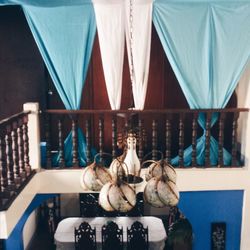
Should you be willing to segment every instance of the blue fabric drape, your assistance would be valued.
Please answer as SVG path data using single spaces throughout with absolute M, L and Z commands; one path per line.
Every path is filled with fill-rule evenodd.
M 79 5 L 88 4 L 92 2 L 91 0 L 0 0 L 0 5 L 23 5 L 27 6 L 27 5 L 43 7 L 48 7 L 65 6 L 70 6 Z
M 56 7 L 45 7 L 26 5 L 22 6 L 32 32 L 49 72 L 57 90 L 66 108 L 75 110 L 80 108 L 81 96 L 91 55 L 96 29 L 95 17 L 92 3 L 85 5 L 62 6 Z M 78 140 L 79 148 L 78 152 L 81 166 L 86 165 L 86 155 L 85 157 L 86 145 L 82 131 L 78 128 Z M 71 165 L 72 159 L 72 133 L 70 133 L 64 143 L 65 155 L 65 160 L 67 165 Z M 58 155 L 55 160 L 58 162 Z
M 153 12 L 153 21 L 166 54 L 189 104 L 190 108 L 224 108 L 229 100 L 246 65 L 249 59 L 250 51 L 250 1 L 193 1 L 192 4 L 188 1 L 171 1 L 155 0 Z M 197 160 L 199 164 L 204 165 L 205 135 L 197 140 Z M 212 165 L 216 165 L 218 158 L 218 142 L 211 136 L 210 151 L 210 160 Z M 190 146 L 184 153 L 184 159 L 185 165 L 191 164 L 191 154 L 192 150 Z M 230 154 L 224 150 L 224 164 L 230 164 Z M 204 116 L 199 116 L 199 123 L 204 130 L 205 128 L 205 120 Z M 175 164 L 179 161 L 177 156 L 172 163 Z M 213 125 L 216 121 L 216 115 L 213 119 Z

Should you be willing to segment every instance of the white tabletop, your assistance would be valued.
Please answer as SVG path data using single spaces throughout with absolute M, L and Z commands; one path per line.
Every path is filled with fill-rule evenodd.
M 155 249 L 160 250 L 164 248 L 166 237 L 166 233 L 161 219 L 155 217 L 150 216 L 142 217 L 105 217 L 81 218 L 75 217 L 67 218 L 63 220 L 59 223 L 55 233 L 54 238 L 57 250 L 74 250 L 74 228 L 78 228 L 80 224 L 84 221 L 88 222 L 92 228 L 96 228 L 96 234 L 97 248 L 100 249 L 101 247 L 101 227 L 109 221 L 113 221 L 118 224 L 119 228 L 123 227 L 123 241 L 126 242 L 127 240 L 127 227 L 130 228 L 134 221 L 138 221 L 142 223 L 144 227 L 148 227 L 149 243 L 149 249 L 151 250 Z

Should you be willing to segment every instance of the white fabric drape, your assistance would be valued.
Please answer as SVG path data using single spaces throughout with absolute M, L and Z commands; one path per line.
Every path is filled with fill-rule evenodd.
M 96 18 L 97 27 L 102 61 L 107 91 L 111 109 L 120 109 L 121 100 L 122 84 L 122 77 L 124 56 L 125 36 L 125 30 L 124 21 L 125 17 L 124 8 L 124 0 L 93 0 Z
M 132 14 L 133 18 L 132 23 L 132 33 L 133 37 L 132 44 L 132 49 L 134 70 L 132 87 L 134 99 L 135 109 L 143 109 L 144 107 L 147 89 L 149 68 L 150 51 L 151 43 L 152 14 L 152 0 L 138 0 L 133 2 L 132 9 Z M 126 39 L 128 55 L 129 63 L 131 68 L 131 54 L 130 25 L 130 0 L 125 0 L 126 18 L 126 22 L 125 26 L 126 32 Z

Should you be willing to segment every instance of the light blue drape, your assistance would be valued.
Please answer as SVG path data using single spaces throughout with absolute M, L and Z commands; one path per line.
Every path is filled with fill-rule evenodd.
M 171 1 L 155 0 L 153 12 L 153 21 L 166 54 L 188 102 L 191 109 L 206 108 L 224 108 L 229 100 L 246 65 L 249 59 L 250 51 L 250 1 L 192 1 Z M 197 160 L 200 165 L 204 165 L 205 133 L 197 142 Z M 218 142 L 211 136 L 210 149 L 210 160 L 212 165 L 217 165 L 218 155 Z M 191 162 L 191 156 L 192 148 L 190 147 L 184 151 L 184 164 L 188 166 Z M 229 164 L 231 156 L 228 152 L 224 150 L 224 164 Z M 203 115 L 199 115 L 199 123 L 204 130 L 205 128 L 205 119 Z M 178 161 L 178 156 L 171 162 L 175 165 Z M 216 116 L 214 116 L 212 124 L 216 123 Z
M 65 6 L 70 6 L 79 5 L 88 4 L 92 2 L 91 0 L 0 0 L 0 5 L 23 5 L 27 6 L 27 5 L 43 7 L 48 7 Z
M 24 12 L 32 32 L 52 79 L 59 94 L 66 108 L 74 110 L 79 109 L 81 100 L 82 92 L 91 55 L 96 29 L 95 17 L 92 3 L 82 5 L 63 6 L 51 7 L 46 7 L 27 5 L 23 5 Z M 86 165 L 86 143 L 82 131 L 78 128 L 78 152 L 81 166 Z M 72 133 L 70 133 L 64 143 L 66 165 L 71 165 L 72 159 Z M 56 160 L 58 163 L 58 155 Z

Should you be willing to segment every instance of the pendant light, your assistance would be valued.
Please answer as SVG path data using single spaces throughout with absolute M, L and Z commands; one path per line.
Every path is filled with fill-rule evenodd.
M 160 166 L 161 170 L 161 173 L 151 171 L 151 175 L 153 173 L 157 176 L 153 176 L 147 183 L 144 189 L 144 200 L 151 205 L 158 208 L 166 206 L 175 206 L 178 204 L 179 198 L 179 192 L 175 182 L 173 181 L 176 181 L 176 175 L 171 175 L 176 171 L 172 172 L 172 166 L 170 169 L 166 161 L 162 160 L 159 163 L 155 162 L 153 163 L 153 167 L 151 167 L 151 170 L 155 168 Z
M 94 162 L 85 168 L 82 175 L 81 179 L 81 183 L 84 189 L 87 189 L 93 191 L 100 191 L 104 184 L 110 181 L 111 181 L 112 178 L 108 170 L 104 165 L 105 164 L 97 163 L 97 158 L 100 154 L 96 154 L 98 155 L 95 155 Z M 103 155 L 109 155 L 111 154 L 103 153 L 102 154 Z
M 130 211 L 136 204 L 136 194 L 133 188 L 126 182 L 126 178 L 124 178 L 124 171 L 120 171 L 120 169 L 124 169 L 125 163 L 124 165 L 118 160 L 115 162 L 118 163 L 117 169 L 116 176 L 113 176 L 113 179 L 104 185 L 101 190 L 99 196 L 99 203 L 102 208 L 107 211 L 111 211 L 126 212 Z

